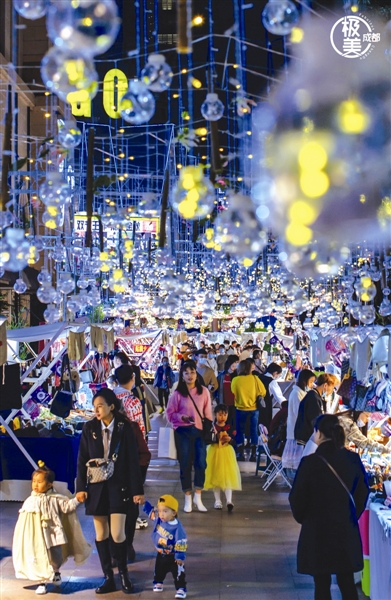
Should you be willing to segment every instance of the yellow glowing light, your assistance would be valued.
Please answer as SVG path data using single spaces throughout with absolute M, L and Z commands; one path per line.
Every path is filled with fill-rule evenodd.
M 201 137 L 201 141 L 206 141 L 206 137 Z
M 249 267 L 253 265 L 254 261 L 253 259 L 249 258 L 244 258 L 242 261 L 242 265 L 245 267 Z
M 366 276 L 365 276 L 361 278 L 361 285 L 366 289 L 367 289 L 372 285 L 372 281 L 370 277 Z
M 249 159 L 252 159 L 253 157 L 252 153 L 251 155 L 250 153 L 248 156 Z
M 177 169 L 182 169 L 183 167 L 183 165 L 179 163 L 178 165 L 177 163 Z
M 51 229 L 55 229 L 57 225 L 55 220 L 53 219 L 49 219 L 45 221 L 44 220 L 44 224 L 47 228 Z
M 304 32 L 301 28 L 297 27 L 294 27 L 291 32 L 290 41 L 293 43 L 301 43 L 304 37 Z
M 185 117 L 184 115 L 184 120 L 189 121 L 191 119 L 190 115 L 186 115 Z
M 193 87 L 197 89 L 200 89 L 202 86 L 202 82 L 199 80 L 195 78 L 192 78 L 191 82 Z
M 187 73 L 187 69 L 185 68 L 184 67 L 181 71 L 182 74 L 186 74 Z
M 238 67 L 238 65 L 237 64 L 233 64 L 233 68 L 237 69 Z
M 47 212 L 52 216 L 57 216 L 59 213 L 59 209 L 55 206 L 47 206 Z
M 289 243 L 296 246 L 300 246 L 308 244 L 311 240 L 313 236 L 312 230 L 304 225 L 301 225 L 296 223 L 292 223 L 287 226 L 285 232 L 286 238 Z
M 197 189 L 196 188 L 192 188 L 187 194 L 187 200 L 192 203 L 196 203 L 199 201 L 200 197 L 200 195 Z
M 363 194 L 361 194 L 360 197 L 360 201 L 361 203 L 365 203 L 366 201 L 366 196 Z
M 195 183 L 193 175 L 190 173 L 186 173 L 183 177 L 181 181 L 182 187 L 186 190 L 190 190 L 194 187 Z
M 134 161 L 132 160 L 134 160 L 134 156 L 130 156 L 129 159 L 130 160 Z
M 252 135 L 252 132 L 251 131 L 247 131 L 247 135 L 250 136 Z
M 192 23 L 194 26 L 198 26 L 203 24 L 204 20 L 204 18 L 200 15 L 193 17 Z
M 237 180 L 239 182 L 243 181 L 243 178 L 242 177 L 238 177 Z
M 175 99 L 179 98 L 179 94 L 175 93 L 171 95 L 173 96 L 172 97 Z
M 83 26 L 88 27 L 92 26 L 93 22 L 91 18 L 90 17 L 86 17 L 82 19 L 81 22 Z
M 120 157 L 121 159 L 125 157 L 125 154 L 124 153 L 120 153 L 119 155 L 119 159 Z
M 313 205 L 308 202 L 298 200 L 291 206 L 289 212 L 289 216 L 291 221 L 299 223 L 303 225 L 309 225 L 313 223 L 316 219 L 318 215 L 318 212 Z
M 359 101 L 355 100 L 350 100 L 341 103 L 337 112 L 338 124 L 341 131 L 348 134 L 361 134 L 367 130 L 371 121 L 369 113 Z
M 106 162 L 110 162 L 110 157 L 109 159 L 108 157 L 103 160 Z
M 352 5 L 350 9 L 351 11 L 351 12 L 355 13 L 359 11 L 359 6 L 357 5 L 353 5 L 353 7 Z
M 298 161 L 301 168 L 305 170 L 321 170 L 325 167 L 327 163 L 328 157 L 326 150 L 318 142 L 312 141 L 305 144 L 300 151 L 298 157 Z
M 302 190 L 305 195 L 311 198 L 316 198 L 324 195 L 328 191 L 330 183 L 327 175 L 322 171 L 316 172 L 308 171 L 304 171 L 300 178 L 300 186 Z
M 200 136 L 206 136 L 208 132 L 207 128 L 203 127 L 196 129 L 196 134 Z
M 51 95 L 50 94 L 50 92 L 46 91 L 44 95 L 47 96 Z
M 52 113 L 46 112 L 44 115 L 45 118 L 50 118 L 51 114 Z
M 122 269 L 117 269 L 113 272 L 112 276 L 115 281 L 116 281 L 120 280 L 123 276 L 123 273 Z
M 184 218 L 188 219 L 192 219 L 195 215 L 197 208 L 197 203 L 195 202 L 190 202 L 186 200 L 185 200 L 178 204 L 178 209 L 180 213 Z
M 117 178 L 121 181 L 124 181 L 125 177 L 124 179 L 124 176 L 120 176 Z
M 125 132 L 126 131 L 122 128 L 118 130 L 118 133 L 122 133 L 121 134 Z

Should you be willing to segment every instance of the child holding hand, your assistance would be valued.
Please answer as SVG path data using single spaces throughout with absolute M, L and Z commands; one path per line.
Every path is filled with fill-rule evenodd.
M 157 552 L 155 567 L 153 592 L 163 592 L 163 583 L 166 576 L 170 571 L 173 575 L 176 591 L 175 598 L 180 599 L 186 598 L 186 589 L 185 568 L 184 564 L 187 548 L 187 541 L 186 534 L 182 525 L 177 518 L 178 508 L 178 502 L 172 495 L 164 495 L 159 498 L 156 510 L 148 501 L 143 507 L 144 512 L 153 520 L 156 521 L 152 536 Z
M 229 410 L 227 406 L 223 404 L 219 404 L 214 408 L 215 418 L 215 441 L 207 447 L 207 466 L 205 474 L 205 480 L 204 489 L 213 489 L 215 498 L 214 508 L 220 510 L 223 506 L 221 500 L 221 490 L 225 491 L 227 509 L 230 513 L 234 507 L 232 500 L 232 490 L 241 490 L 241 477 L 234 450 L 235 438 L 236 433 L 231 425 L 227 424 Z
M 40 582 L 35 594 L 42 595 L 47 593 L 47 583 L 50 582 L 57 586 L 61 586 L 61 579 L 60 568 L 69 556 L 73 556 L 77 565 L 83 564 L 91 552 L 91 546 L 86 541 L 83 534 L 75 511 L 79 503 L 76 498 L 70 499 L 62 495 L 55 493 L 53 489 L 54 473 L 40 462 L 39 467 L 32 475 L 32 492 L 23 505 L 19 512 L 19 517 L 15 527 L 12 551 L 13 561 L 16 578 Z

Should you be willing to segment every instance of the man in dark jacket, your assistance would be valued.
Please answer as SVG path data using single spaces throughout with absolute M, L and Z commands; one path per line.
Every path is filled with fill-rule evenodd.
M 168 357 L 163 356 L 162 360 L 162 364 L 157 368 L 153 385 L 155 387 L 158 389 L 158 395 L 159 401 L 161 408 L 161 413 L 167 405 L 169 395 L 175 379 L 175 376 L 173 371 L 169 364 Z

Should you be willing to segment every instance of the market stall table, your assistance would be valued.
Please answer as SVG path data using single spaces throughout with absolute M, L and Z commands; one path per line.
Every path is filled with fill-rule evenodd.
M 371 600 L 385 600 L 391 598 L 391 510 L 385 510 L 383 504 L 370 503 L 369 530 L 370 564 L 370 596 Z
M 63 493 L 66 489 L 73 493 L 77 464 L 77 457 L 80 440 L 80 435 L 66 438 L 27 438 L 20 437 L 19 440 L 30 455 L 36 461 L 41 460 L 55 472 L 56 478 L 55 488 Z M 14 441 L 7 436 L 0 436 L 0 500 L 17 501 L 23 501 L 31 492 L 31 476 L 33 468 L 26 458 L 15 445 Z

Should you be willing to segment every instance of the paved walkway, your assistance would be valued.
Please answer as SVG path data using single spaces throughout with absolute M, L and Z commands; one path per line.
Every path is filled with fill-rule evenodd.
M 213 492 L 204 493 L 203 500 L 210 512 L 185 514 L 182 510 L 183 502 L 178 479 L 178 469 L 173 462 L 154 458 L 149 470 L 146 487 L 146 496 L 153 504 L 162 493 L 171 493 L 180 500 L 180 518 L 188 534 L 189 550 L 186 562 L 188 585 L 188 598 L 214 600 L 313 600 L 313 586 L 311 577 L 296 575 L 296 544 L 300 528 L 292 518 L 288 503 L 287 487 L 276 481 L 266 493 L 261 488 L 260 476 L 254 477 L 255 467 L 254 463 L 241 463 L 243 482 L 243 492 L 234 494 L 235 510 L 231 513 L 213 510 Z M 22 600 L 35 598 L 34 591 L 36 586 L 15 578 L 10 553 L 13 529 L 21 503 L 4 503 L 0 504 L 0 557 L 1 579 L 0 600 Z M 94 546 L 92 555 L 83 567 L 75 569 L 72 558 L 62 569 L 63 583 L 60 589 L 51 587 L 49 596 L 55 594 L 71 595 L 78 600 L 91 600 L 96 597 L 94 590 L 101 580 L 99 561 Z M 136 532 L 135 547 L 137 554 L 136 562 L 128 567 L 135 586 L 134 598 L 151 599 L 156 597 L 151 588 L 155 553 L 150 537 L 151 527 L 145 530 Z M 78 512 L 87 539 L 92 543 L 94 539 L 92 519 L 84 516 L 82 508 Z M 172 578 L 167 576 L 164 593 L 158 594 L 161 600 L 174 598 L 174 589 Z M 112 600 L 125 598 L 121 590 L 106 596 Z M 156 455 L 156 436 L 152 433 L 150 439 L 151 448 Z M 333 599 L 340 599 L 338 588 L 333 585 Z

